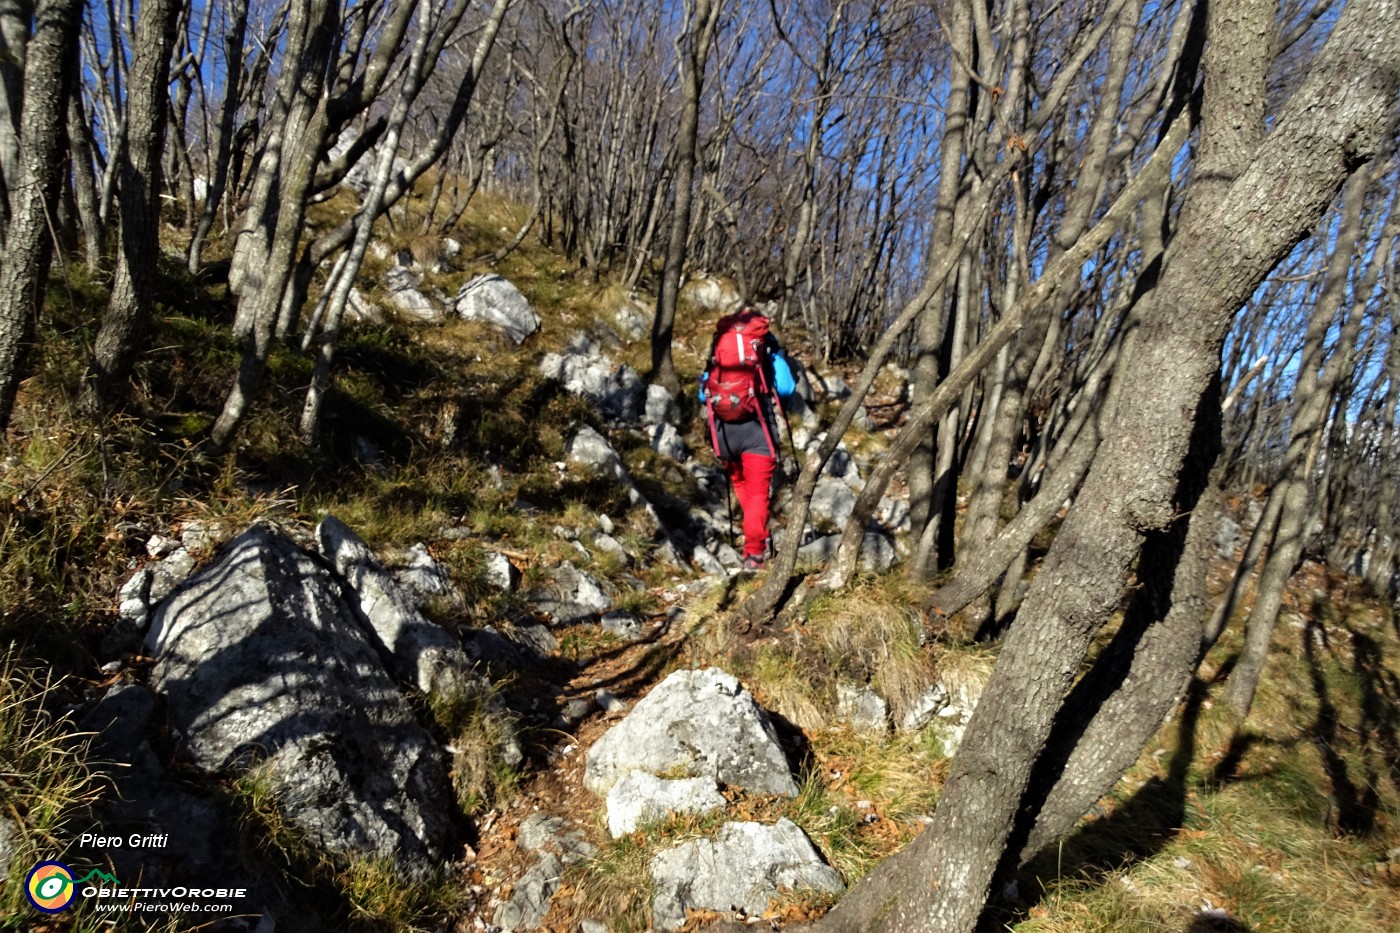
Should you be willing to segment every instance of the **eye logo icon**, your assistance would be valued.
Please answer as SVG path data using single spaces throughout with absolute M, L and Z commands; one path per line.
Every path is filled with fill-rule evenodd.
M 72 871 L 66 864 L 56 861 L 44 861 L 35 866 L 28 875 L 26 881 L 26 895 L 34 907 L 43 912 L 54 914 L 61 912 L 70 906 L 75 898 L 76 886 Z

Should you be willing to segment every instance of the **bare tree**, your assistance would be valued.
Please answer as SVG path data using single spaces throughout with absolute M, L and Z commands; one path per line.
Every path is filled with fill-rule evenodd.
M 126 382 L 148 326 L 155 289 L 161 183 L 161 158 L 169 109 L 167 88 L 176 21 L 184 5 L 180 0 L 145 0 L 140 7 L 132 42 L 134 53 L 127 88 L 124 149 L 112 156 L 121 167 L 120 220 L 116 272 L 107 311 L 96 338 L 80 402 L 93 415 L 113 410 L 127 395 Z
M 8 425 L 23 367 L 24 346 L 40 306 L 40 297 L 49 264 L 50 222 L 61 179 L 61 156 L 68 95 L 72 88 L 81 5 L 73 0 L 41 0 L 34 10 L 31 36 L 26 48 L 18 151 L 18 179 L 10 190 L 9 214 L 4 230 L 4 252 L 0 259 L 0 430 Z

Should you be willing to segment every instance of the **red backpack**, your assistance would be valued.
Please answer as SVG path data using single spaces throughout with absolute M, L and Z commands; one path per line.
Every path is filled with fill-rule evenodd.
M 768 351 L 765 342 L 770 331 L 768 319 L 752 309 L 746 308 L 718 320 L 705 381 L 706 405 L 712 417 L 727 422 L 744 421 L 761 414 L 758 400 L 770 392 L 764 369 Z

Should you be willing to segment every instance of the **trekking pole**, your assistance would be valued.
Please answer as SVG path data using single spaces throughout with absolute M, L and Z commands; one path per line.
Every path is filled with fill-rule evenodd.
M 726 476 L 725 484 L 726 496 L 726 508 L 728 523 L 730 534 L 730 546 L 737 551 L 738 547 L 736 534 L 733 521 L 732 509 L 731 484 Z
M 790 423 L 780 397 L 777 393 L 776 386 L 771 390 L 773 400 L 788 436 L 790 448 L 792 452 L 794 468 L 799 470 L 801 459 L 796 450 L 794 438 Z

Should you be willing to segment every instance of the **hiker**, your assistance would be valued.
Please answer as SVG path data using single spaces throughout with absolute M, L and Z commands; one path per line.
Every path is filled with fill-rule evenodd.
M 704 404 L 713 451 L 723 463 L 741 509 L 744 537 L 742 570 L 752 573 L 762 569 L 768 552 L 770 498 L 775 470 L 780 456 L 779 419 L 785 420 L 780 401 L 795 392 L 792 370 L 771 330 L 768 319 L 747 305 L 719 319 L 699 395 Z

